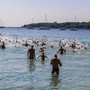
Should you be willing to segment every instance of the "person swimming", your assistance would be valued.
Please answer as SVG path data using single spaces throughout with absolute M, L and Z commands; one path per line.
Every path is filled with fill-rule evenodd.
M 60 51 L 60 54 L 66 54 L 66 50 L 61 47 L 63 46 L 61 46 L 57 53 L 57 55 Z
M 42 55 L 41 55 L 37 58 L 41 57 L 41 61 L 42 59 L 44 62 L 45 58 L 47 58 L 46 54 L 45 56 L 43 52 Z
M 0 47 L 2 48 L 0 49 L 5 49 L 6 48 L 5 45 L 4 41 L 3 41 Z
M 25 45 L 24 43 L 23 46 L 27 47 L 30 46 L 26 41 Z

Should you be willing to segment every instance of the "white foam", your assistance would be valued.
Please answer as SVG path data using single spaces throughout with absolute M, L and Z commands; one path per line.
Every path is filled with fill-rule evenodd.
M 42 42 L 43 42 L 47 45 L 44 47 L 49 47 L 54 46 L 55 47 L 59 47 L 59 43 L 61 40 L 61 45 L 64 45 L 64 49 L 65 48 L 69 50 L 69 48 L 72 48 L 70 47 L 74 41 L 76 43 L 76 47 L 79 48 L 81 49 L 79 50 L 85 50 L 84 46 L 85 47 L 87 48 L 90 47 L 87 43 L 81 43 L 80 41 L 72 39 L 66 39 L 58 40 L 54 40 L 46 38 L 41 40 L 34 38 L 33 39 L 27 38 L 16 38 L 12 36 L 0 36 L 0 40 L 5 42 L 6 47 L 26 47 L 24 46 L 23 46 L 26 42 L 30 45 L 34 45 L 37 49 L 37 45 L 34 44 L 33 41 L 37 41 L 35 42 L 39 41 L 38 45 L 40 46 L 39 49 L 41 46 Z M 82 48 L 82 46 L 83 46 L 83 47 Z M 77 50 L 78 52 L 78 49 Z

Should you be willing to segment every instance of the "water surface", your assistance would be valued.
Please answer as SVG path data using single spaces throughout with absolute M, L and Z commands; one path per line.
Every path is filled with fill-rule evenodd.
M 69 30 L 65 31 L 61 31 L 57 29 L 55 31 L 54 29 L 48 30 L 33 30 L 21 28 L 2 28 L 4 29 L 0 29 L 0 34 L 3 36 L 11 37 L 15 38 L 17 37 L 21 39 L 24 38 L 28 39 L 28 38 L 32 39 L 34 38 L 40 40 L 46 35 L 46 37 L 50 42 L 47 47 L 47 49 L 45 53 L 48 58 L 43 63 L 40 58 L 36 60 L 33 60 L 31 61 L 27 59 L 27 52 L 28 48 L 22 47 L 13 47 L 12 44 L 9 48 L 8 44 L 5 50 L 0 49 L 0 89 L 3 90 L 89 90 L 90 88 L 90 47 L 88 47 L 88 50 L 82 50 L 76 53 L 73 53 L 70 49 L 66 48 L 69 52 L 70 50 L 69 54 L 63 55 L 58 55 L 59 59 L 61 60 L 63 64 L 61 68 L 60 69 L 60 73 L 59 77 L 52 77 L 51 72 L 52 66 L 51 68 L 50 62 L 53 57 L 53 56 L 57 51 L 59 49 L 56 44 L 54 47 L 54 49 L 50 49 L 49 45 L 56 41 L 56 43 L 64 39 L 71 40 L 75 39 L 79 42 L 81 42 L 90 43 L 90 30 L 86 30 L 72 31 Z M 37 57 L 41 54 L 37 51 L 40 49 L 35 46 L 36 53 L 36 57 Z

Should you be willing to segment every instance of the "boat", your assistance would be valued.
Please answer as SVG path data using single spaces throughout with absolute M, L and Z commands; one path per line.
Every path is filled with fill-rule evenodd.
M 0 28 L 4 28 L 4 25 L 2 24 L 5 24 L 1 22 L 1 18 L 0 20 Z
M 39 27 L 38 30 L 50 30 L 50 27 Z
M 74 31 L 78 31 L 80 29 L 73 27 L 69 30 Z M 75 23 L 76 21 L 76 15 L 75 17 Z
M 46 26 L 42 26 L 37 29 L 39 30 L 50 30 L 50 28 L 47 24 Z M 47 16 L 47 14 L 45 14 L 45 23 L 48 23 Z
M 66 30 L 66 28 L 60 28 L 60 30 Z
M 80 29 L 76 28 L 71 28 L 71 31 L 78 31 Z
M 29 29 L 35 29 L 35 27 L 26 27 Z

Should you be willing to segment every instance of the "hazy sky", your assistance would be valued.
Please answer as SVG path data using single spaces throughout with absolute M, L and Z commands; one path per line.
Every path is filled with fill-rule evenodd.
M 41 22 L 45 22 L 45 14 L 47 14 L 47 18 L 48 22 L 55 22 L 55 21 L 59 23 L 60 22 L 70 22 L 68 21 L 72 22 L 75 21 L 75 15 L 76 17 L 76 21 L 80 21 L 81 22 L 85 21 L 86 22 L 90 21 L 90 0 L 0 0 L 0 21 L 2 25 L 7 26 L 23 26 L 21 25 L 32 23 L 32 17 L 33 19 L 33 23 Z

